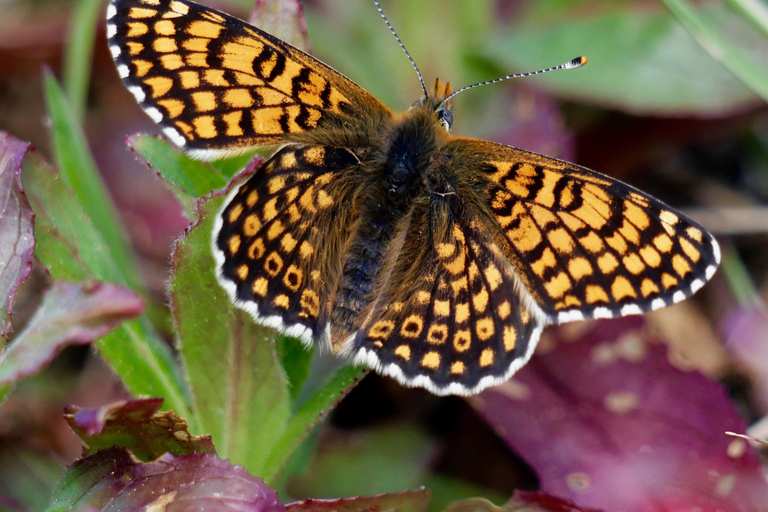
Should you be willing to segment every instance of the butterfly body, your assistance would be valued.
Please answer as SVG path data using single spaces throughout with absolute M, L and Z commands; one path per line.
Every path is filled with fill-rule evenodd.
M 234 186 L 216 220 L 211 242 L 221 283 L 236 305 L 250 312 L 255 320 L 282 330 L 308 344 L 317 343 L 411 386 L 421 386 L 437 394 L 471 394 L 506 380 L 530 359 L 542 329 L 548 324 L 642 313 L 678 302 L 698 290 L 714 273 L 720 258 L 717 242 L 698 224 L 649 195 L 583 167 L 492 142 L 452 136 L 448 86 L 440 86 L 398 115 L 343 75 L 288 44 L 233 17 L 186 0 L 113 0 L 108 11 L 108 38 L 120 76 L 139 103 L 172 141 L 194 156 L 210 159 L 256 145 L 283 146 L 245 182 Z

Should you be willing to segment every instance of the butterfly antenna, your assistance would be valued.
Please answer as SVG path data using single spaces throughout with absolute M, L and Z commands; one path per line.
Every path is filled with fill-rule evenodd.
M 496 79 L 482 82 L 463 87 L 455 91 L 444 99 L 441 104 L 444 104 L 453 97 L 462 92 L 475 87 L 491 84 L 507 80 L 513 78 L 529 76 L 540 74 L 556 70 L 567 69 L 573 69 L 581 67 L 587 63 L 587 57 L 581 56 L 558 66 L 548 68 L 536 71 L 509 75 Z
M 414 60 L 404 45 L 396 32 L 384 13 L 380 5 L 378 0 L 373 0 L 374 3 L 378 11 L 382 18 L 400 46 L 407 56 L 409 60 L 417 74 L 426 98 L 428 95 L 427 90 L 421 73 Z

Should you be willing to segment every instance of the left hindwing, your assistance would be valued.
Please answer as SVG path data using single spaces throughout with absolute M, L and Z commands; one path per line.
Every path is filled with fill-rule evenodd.
M 232 16 L 185 0 L 113 0 L 109 7 L 107 21 L 109 44 L 121 78 L 147 114 L 163 127 L 163 131 L 174 143 L 201 158 L 215 157 L 252 146 L 284 142 L 292 135 L 320 127 L 330 117 L 359 120 L 362 116 L 373 117 L 389 112 L 378 100 L 338 72 L 296 48 Z
M 605 318 L 641 313 L 675 303 L 693 294 L 714 274 L 720 259 L 719 245 L 710 234 L 695 222 L 656 199 L 621 182 L 576 165 L 499 144 L 473 139 L 456 139 L 449 144 L 448 152 L 463 161 L 471 160 L 472 173 L 485 180 L 485 200 L 495 222 L 501 229 L 502 247 L 530 294 L 551 321 L 562 322 L 587 318 Z

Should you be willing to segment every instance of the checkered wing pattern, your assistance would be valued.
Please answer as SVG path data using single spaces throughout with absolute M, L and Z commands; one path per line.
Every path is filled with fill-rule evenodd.
M 485 141 L 458 138 L 449 145 L 454 154 L 472 154 L 477 166 L 475 171 L 487 179 L 487 197 L 491 211 L 507 242 L 504 249 L 529 293 L 551 321 L 558 323 L 587 318 L 607 318 L 640 313 L 670 305 L 692 295 L 714 274 L 720 259 L 719 245 L 710 234 L 695 222 L 656 199 L 625 184 L 582 167 L 537 154 Z
M 531 302 L 522 295 L 514 270 L 496 243 L 485 235 L 486 231 L 457 195 L 437 197 L 432 204 L 414 208 L 395 239 L 408 242 L 407 252 L 395 246 L 396 254 L 387 255 L 387 262 L 378 286 L 380 293 L 370 308 L 367 320 L 351 340 L 348 348 L 356 359 L 409 385 L 424 387 L 436 394 L 473 394 L 490 385 L 504 382 L 530 358 L 545 322 Z
M 174 143 L 200 158 L 213 158 L 254 146 L 286 141 L 293 135 L 320 127 L 330 118 L 357 118 L 389 112 L 378 100 L 342 75 L 307 54 L 261 30 L 227 14 L 183 0 L 114 0 L 109 6 L 107 22 L 109 45 L 122 80 L 145 111 Z
M 281 150 L 262 166 L 243 184 L 234 189 L 217 219 L 213 243 L 221 281 L 236 304 L 247 310 L 261 323 L 283 330 L 309 344 L 314 340 L 327 339 L 330 308 L 329 299 L 338 285 L 342 252 L 347 240 L 354 235 L 354 224 L 358 192 L 350 185 L 356 181 L 341 179 L 343 174 L 356 164 L 356 159 L 347 150 L 312 146 L 292 146 Z

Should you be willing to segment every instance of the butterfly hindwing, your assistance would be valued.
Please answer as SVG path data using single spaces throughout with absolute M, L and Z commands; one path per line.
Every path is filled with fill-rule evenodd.
M 499 144 L 479 140 L 457 139 L 450 143 L 450 151 L 475 155 L 476 171 L 487 178 L 487 197 L 490 208 L 507 241 L 507 253 L 528 290 L 552 321 L 560 322 L 590 318 L 607 318 L 644 312 L 666 306 L 690 296 L 712 276 L 719 262 L 719 248 L 714 238 L 695 222 L 656 199 L 621 182 L 576 165 Z
M 342 250 L 348 238 L 353 236 L 357 193 L 342 176 L 357 161 L 347 150 L 314 146 L 288 146 L 280 151 L 264 164 L 243 184 L 235 188 L 217 219 L 213 242 L 221 281 L 237 305 L 247 310 L 260 322 L 283 330 L 307 343 L 326 338 L 329 314 L 329 296 L 334 292 L 340 277 L 337 262 L 343 258 Z
M 408 385 L 424 387 L 437 394 L 473 394 L 485 387 L 505 381 L 529 359 L 545 323 L 540 313 L 518 293 L 514 272 L 494 242 L 484 234 L 480 224 L 471 213 L 461 213 L 460 199 L 452 195 L 436 199 L 431 205 L 413 208 L 402 228 L 401 239 L 409 241 L 409 250 L 388 255 L 378 288 L 379 293 L 370 309 L 370 315 L 347 347 L 355 358 Z
M 143 108 L 173 142 L 198 157 L 211 158 L 253 146 L 287 141 L 291 136 L 320 127 L 330 118 L 344 119 L 383 114 L 389 111 L 379 101 L 341 74 L 305 53 L 265 32 L 229 15 L 183 0 L 121 0 L 110 3 L 108 14 L 108 30 L 109 44 L 121 78 Z

